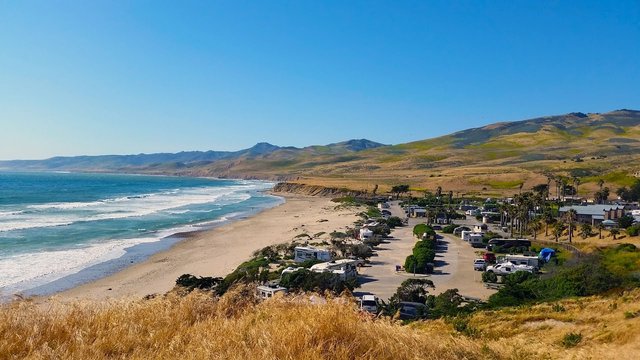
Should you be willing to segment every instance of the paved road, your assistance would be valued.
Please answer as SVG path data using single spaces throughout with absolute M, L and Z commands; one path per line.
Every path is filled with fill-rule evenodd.
M 403 280 L 413 276 L 409 274 L 395 272 L 395 265 L 403 265 L 407 256 L 411 254 L 413 246 L 417 240 L 412 233 L 412 228 L 424 220 L 411 218 L 408 225 L 393 230 L 391 234 L 392 238 L 385 243 L 381 244 L 377 250 L 377 256 L 372 257 L 370 265 L 362 268 L 360 272 L 361 287 L 355 290 L 355 295 L 373 294 L 384 300 L 388 299 L 392 295 Z M 484 288 L 481 279 L 481 272 L 473 271 L 473 259 L 477 258 L 476 249 L 453 235 L 441 234 L 440 244 L 437 250 L 436 259 L 436 269 L 435 273 L 427 277 L 434 282 L 436 289 L 431 291 L 432 294 L 437 294 L 451 288 L 457 288 L 462 295 L 485 299 L 495 291 Z M 394 202 L 391 206 L 391 211 L 394 216 L 404 217 L 404 211 Z

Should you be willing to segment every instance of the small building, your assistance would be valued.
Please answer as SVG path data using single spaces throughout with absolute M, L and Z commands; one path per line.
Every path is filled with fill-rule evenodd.
M 265 300 L 272 297 L 277 293 L 281 293 L 286 294 L 287 292 L 287 288 L 282 287 L 277 284 L 268 284 L 266 285 L 261 285 L 257 286 L 257 293 L 258 297 L 264 300 Z
M 316 264 L 311 267 L 310 270 L 317 273 L 330 272 L 339 275 L 342 280 L 346 280 L 355 279 L 357 276 L 357 265 L 358 261 L 351 259 L 342 259 L 338 260 Z
M 419 208 L 418 207 L 410 209 L 410 214 L 408 215 L 415 218 L 420 217 L 426 217 L 427 213 L 426 209 L 424 208 Z
M 563 216 L 571 209 L 575 209 L 577 216 L 577 222 L 595 225 L 604 221 L 609 220 L 613 221 L 624 216 L 624 206 L 618 205 L 610 205 L 607 204 L 603 205 L 586 205 L 566 206 L 559 208 L 559 215 Z
M 298 246 L 294 248 L 294 262 L 303 262 L 309 260 L 313 260 L 330 261 L 332 257 L 330 251 L 313 247 Z

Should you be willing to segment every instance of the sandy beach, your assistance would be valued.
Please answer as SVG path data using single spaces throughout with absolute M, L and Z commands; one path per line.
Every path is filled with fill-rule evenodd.
M 142 297 L 149 294 L 166 292 L 173 288 L 176 279 L 181 275 L 187 273 L 199 276 L 224 276 L 234 270 L 239 264 L 249 259 L 254 251 L 266 246 L 290 241 L 297 235 L 305 232 L 312 235 L 321 232 L 343 231 L 356 220 L 357 209 L 335 209 L 336 205 L 328 198 L 299 195 L 277 194 L 287 200 L 282 205 L 269 209 L 249 218 L 233 222 L 214 229 L 186 234 L 184 239 L 168 250 L 155 254 L 145 261 L 131 266 L 115 274 L 54 295 L 59 299 L 99 299 L 125 297 Z

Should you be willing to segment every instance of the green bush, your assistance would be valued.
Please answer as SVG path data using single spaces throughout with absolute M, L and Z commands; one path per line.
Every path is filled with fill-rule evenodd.
M 197 277 L 193 275 L 189 274 L 182 274 L 176 281 L 176 285 L 183 287 L 189 291 L 196 289 L 207 290 L 215 290 L 218 285 L 224 280 L 219 277 Z
M 392 216 L 388 218 L 386 222 L 389 227 L 392 228 L 403 226 L 403 222 L 401 218 L 396 216 Z
M 633 225 L 626 228 L 626 233 L 630 236 L 638 236 L 638 235 L 640 232 L 640 224 L 635 224 L 637 225 Z
M 575 264 L 562 268 L 557 268 L 551 273 L 542 278 L 526 272 L 516 272 L 505 277 L 505 286 L 489 298 L 488 303 L 489 307 L 512 306 L 534 302 L 555 300 L 568 297 L 587 296 L 599 294 L 623 285 L 636 286 L 637 282 L 632 281 L 629 274 L 611 272 L 606 264 L 606 259 L 601 255 L 594 255 L 589 257 L 583 257 Z
M 582 334 L 578 333 L 568 333 L 563 337 L 562 344 L 563 346 L 567 348 L 574 347 L 578 345 L 582 340 Z
M 412 255 L 408 256 L 405 261 L 405 271 L 412 273 L 414 272 L 422 274 L 427 273 L 427 264 L 433 263 L 436 255 L 435 250 L 435 241 L 426 239 L 416 242 L 413 249 Z
M 280 285 L 287 288 L 291 291 L 316 291 L 320 292 L 329 291 L 338 294 L 347 289 L 352 290 L 357 286 L 357 281 L 345 281 L 341 280 L 339 275 L 327 272 L 321 273 L 312 272 L 306 269 L 303 269 L 292 273 L 287 273 L 281 276 Z
M 414 226 L 413 233 L 413 234 L 420 239 L 422 239 L 426 234 L 426 238 L 431 237 L 435 239 L 436 234 L 432 227 L 426 224 L 418 224 Z
M 625 229 L 633 225 L 634 219 L 633 217 L 629 215 L 626 215 L 622 217 L 617 219 L 618 225 L 621 228 L 625 228 Z
M 482 281 L 488 283 L 497 283 L 498 279 L 497 275 L 493 272 L 483 272 L 482 275 Z
M 452 234 L 455 228 L 459 226 L 455 224 L 451 224 L 446 226 L 445 226 L 442 231 L 443 233 Z

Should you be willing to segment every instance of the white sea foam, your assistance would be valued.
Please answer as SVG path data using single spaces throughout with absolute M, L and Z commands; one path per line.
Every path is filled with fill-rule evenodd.
M 0 232 L 69 225 L 78 222 L 109 220 L 145 216 L 165 211 L 175 215 L 185 213 L 189 210 L 183 208 L 190 205 L 198 205 L 212 203 L 223 206 L 247 200 L 252 196 L 247 191 L 261 188 L 253 184 L 224 187 L 211 187 L 169 191 L 160 193 L 131 196 L 88 202 L 76 202 L 29 205 L 29 211 L 19 211 L 3 212 L 0 218 Z
M 38 252 L 16 255 L 0 259 L 0 291 L 4 295 L 36 287 L 59 279 L 68 275 L 76 273 L 83 269 L 99 263 L 118 258 L 125 254 L 125 250 L 130 247 L 139 244 L 158 241 L 160 237 L 114 240 L 72 249 Z

